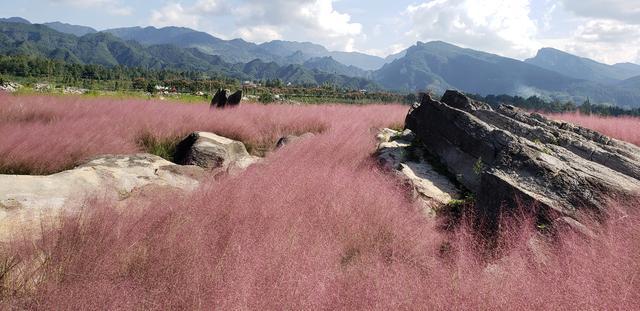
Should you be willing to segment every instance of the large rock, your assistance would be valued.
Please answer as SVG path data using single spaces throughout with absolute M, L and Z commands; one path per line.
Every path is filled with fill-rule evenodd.
M 417 200 L 422 206 L 426 214 L 432 216 L 438 208 L 451 202 L 451 201 L 460 197 L 460 190 L 446 177 L 436 171 L 433 166 L 426 161 L 420 151 L 413 146 L 414 135 L 410 131 L 400 132 L 389 129 L 383 129 L 377 134 L 378 146 L 376 155 L 379 163 L 382 167 L 390 171 L 394 172 L 397 177 L 411 188 L 413 198 Z
M 101 199 L 119 201 L 125 200 L 149 187 L 160 188 L 167 190 L 191 191 L 198 187 L 200 179 L 205 176 L 205 171 L 201 168 L 193 166 L 180 166 L 153 155 L 147 154 L 137 154 L 135 155 L 109 155 L 98 157 L 74 169 L 51 175 L 43 176 L 0 175 L 0 230 L 0 241 L 17 229 L 33 226 L 37 227 L 44 216 L 53 215 L 64 208 L 72 210 L 83 206 L 88 198 L 95 196 Z
M 250 155 L 242 142 L 237 141 L 211 133 L 205 132 L 196 132 L 189 135 L 182 141 L 178 144 L 174 159 L 178 164 L 185 165 L 195 165 L 207 169 L 235 170 L 240 169 L 244 169 L 257 162 L 259 158 Z
M 456 91 L 447 91 L 441 101 L 434 100 L 428 95 L 423 95 L 419 104 L 414 105 L 407 116 L 406 127 L 414 132 L 427 151 L 439 158 L 462 185 L 476 194 L 478 214 L 486 224 L 493 226 L 502 207 L 514 206 L 519 203 L 538 206 L 544 216 L 554 218 L 572 216 L 580 209 L 599 211 L 606 207 L 608 199 L 635 196 L 640 188 L 640 148 L 574 125 L 549 120 L 539 115 L 526 113 L 513 107 L 503 106 L 496 110 L 483 103 L 475 101 Z

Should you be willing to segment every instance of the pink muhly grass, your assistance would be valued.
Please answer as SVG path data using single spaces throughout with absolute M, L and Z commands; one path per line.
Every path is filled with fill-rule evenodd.
M 255 153 L 263 152 L 273 145 L 282 135 L 324 131 L 330 120 L 338 114 L 352 115 L 363 108 L 339 109 L 333 106 L 308 108 L 282 105 L 245 105 L 233 110 L 210 110 L 207 105 L 187 105 L 156 101 L 101 99 L 84 99 L 79 97 L 29 96 L 15 96 L 0 93 L 0 172 L 44 174 L 69 168 L 90 157 L 103 154 L 131 153 L 144 151 L 139 142 L 140 138 L 150 135 L 159 140 L 178 140 L 193 131 L 208 131 L 245 142 Z
M 238 176 L 208 181 L 188 199 L 161 192 L 149 201 L 131 201 L 125 209 L 115 209 L 107 202 L 89 202 L 81 214 L 61 218 L 61 225 L 46 229 L 39 241 L 17 241 L 4 254 L 18 253 L 24 265 L 15 275 L 28 275 L 37 280 L 24 287 L 17 276 L 3 280 L 0 303 L 12 308 L 55 309 L 450 309 L 456 310 L 479 309 L 633 309 L 640 305 L 640 242 L 640 214 L 633 212 L 639 202 L 611 204 L 612 214 L 603 225 L 591 224 L 598 234 L 595 239 L 587 239 L 570 231 L 562 232 L 538 251 L 542 261 L 531 251 L 533 238 L 548 239 L 536 232 L 532 219 L 525 215 L 504 220 L 495 256 L 487 256 L 467 221 L 451 231 L 440 231 L 436 222 L 425 219 L 393 177 L 378 170 L 370 157 L 375 145 L 372 127 L 401 122 L 407 108 L 395 106 L 343 107 L 253 107 L 268 115 L 270 109 L 290 109 L 292 113 L 325 123 L 326 130 L 320 135 L 296 142 L 270 154 L 263 163 L 253 166 Z M 224 112 L 237 115 L 233 120 L 245 119 L 241 109 Z

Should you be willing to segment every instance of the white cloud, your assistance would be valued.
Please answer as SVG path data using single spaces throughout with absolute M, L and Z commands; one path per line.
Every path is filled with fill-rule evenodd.
M 268 25 L 264 25 L 259 27 L 243 27 L 239 28 L 236 32 L 240 37 L 248 41 L 255 42 L 278 40 L 283 38 L 277 28 Z
M 542 26 L 541 28 L 544 30 L 549 30 L 552 28 L 551 25 L 552 20 L 554 12 L 555 12 L 559 5 L 555 4 L 551 4 L 544 12 L 541 19 L 538 24 Z
M 66 4 L 85 9 L 92 8 L 102 8 L 108 13 L 112 15 L 124 16 L 128 16 L 133 14 L 133 8 L 129 6 L 123 5 L 120 1 L 116 0 L 49 0 L 54 3 Z
M 407 34 L 410 39 L 424 41 L 441 40 L 460 45 L 513 57 L 525 57 L 531 54 L 538 46 L 535 37 L 537 33 L 536 23 L 529 17 L 530 9 L 529 0 L 488 0 L 484 1 L 470 0 L 431 0 L 415 5 L 411 5 L 405 10 L 405 14 L 410 18 L 413 24 L 410 30 Z
M 229 10 L 229 6 L 224 1 L 220 0 L 198 0 L 194 6 L 193 9 L 194 12 L 198 12 L 202 14 L 213 15 L 224 13 Z
M 640 43 L 640 7 L 637 0 L 561 0 L 557 10 L 563 14 L 552 18 L 550 22 L 551 27 L 556 29 L 569 28 L 566 33 L 549 39 L 544 37 L 540 39 L 545 45 L 555 47 L 580 56 L 591 58 L 598 61 L 610 64 L 620 62 L 636 61 Z
M 610 20 L 589 20 L 578 27 L 571 38 L 556 40 L 555 45 L 571 53 L 595 59 L 602 62 L 609 63 L 621 62 L 634 60 L 638 54 L 638 47 L 640 47 L 640 25 L 632 25 Z
M 199 28 L 204 17 L 219 15 L 229 13 L 229 6 L 220 0 L 198 0 L 194 5 L 185 7 L 179 2 L 171 2 L 158 9 L 152 10 L 151 15 L 150 24 L 157 27 L 172 26 L 180 26 L 194 28 Z
M 200 20 L 200 16 L 193 14 L 187 10 L 179 3 L 170 3 L 157 10 L 153 10 L 152 13 L 150 23 L 155 26 L 159 27 L 172 26 L 178 26 L 196 28 L 198 27 Z
M 162 7 L 152 10 L 150 24 L 156 26 L 183 26 L 206 31 L 222 38 L 240 37 L 251 42 L 263 42 L 277 39 L 316 42 L 330 49 L 348 51 L 359 50 L 382 57 L 397 52 L 418 41 L 441 40 L 466 47 L 521 59 L 533 56 L 540 47 L 549 46 L 608 63 L 637 60 L 640 43 L 640 6 L 634 4 L 637 0 L 424 0 L 400 9 L 401 13 L 389 11 L 387 17 L 392 22 L 374 21 L 369 29 L 363 29 L 362 24 L 353 21 L 351 15 L 336 8 L 334 0 L 197 0 L 190 3 L 185 0 L 171 0 Z M 85 5 L 105 5 L 115 0 L 50 0 Z M 355 9 L 346 9 L 353 14 Z
M 303 41 L 316 41 L 329 47 L 344 50 L 353 50 L 354 38 L 362 34 L 362 24 L 353 23 L 349 14 L 338 12 L 333 6 L 333 0 L 244 0 L 234 11 L 236 25 L 241 26 L 237 34 L 240 35 L 253 34 L 252 38 L 260 42 L 285 37 Z
M 601 19 L 615 20 L 632 24 L 640 24 L 640 6 L 637 0 L 561 0 L 565 8 L 579 16 Z
M 553 1 L 519 0 L 428 0 L 415 5 L 408 6 L 404 14 L 410 18 L 412 24 L 406 36 L 414 41 L 443 40 L 454 44 L 520 59 L 532 56 L 538 48 L 546 46 L 557 48 L 581 56 L 607 63 L 630 61 L 637 58 L 640 41 L 640 6 L 636 0 L 561 0 L 560 5 Z M 536 11 L 532 12 L 531 6 L 536 4 Z
M 351 22 L 351 15 L 339 12 L 333 7 L 334 0 L 238 0 L 235 5 L 230 5 L 229 1 L 215 0 L 200 0 L 191 6 L 184 5 L 180 2 L 172 2 L 159 9 L 152 11 L 150 23 L 156 26 L 178 25 L 207 30 L 220 29 L 225 27 L 204 18 L 210 15 L 212 21 L 216 18 L 232 17 L 230 21 L 234 26 L 231 34 L 255 42 L 261 42 L 284 38 L 303 41 L 315 41 L 335 49 L 346 50 L 353 49 L 355 38 L 362 35 L 362 24 Z
M 386 47 L 382 48 L 376 48 L 364 50 L 363 52 L 367 54 L 378 56 L 384 58 L 390 55 L 399 53 L 407 48 L 407 46 L 403 44 L 399 43 L 397 44 L 392 44 Z

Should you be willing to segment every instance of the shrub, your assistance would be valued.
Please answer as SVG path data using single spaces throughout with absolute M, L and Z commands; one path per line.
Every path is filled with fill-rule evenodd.
M 163 158 L 173 163 L 177 145 L 184 137 L 162 138 L 157 138 L 152 133 L 144 132 L 140 134 L 137 140 L 138 145 L 146 152 Z
M 268 92 L 260 94 L 259 99 L 258 97 L 259 102 L 264 103 L 271 103 L 275 101 L 275 99 L 274 95 Z

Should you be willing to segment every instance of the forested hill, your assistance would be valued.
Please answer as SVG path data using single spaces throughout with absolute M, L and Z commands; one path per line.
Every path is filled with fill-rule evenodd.
M 240 40 L 222 40 L 205 33 L 186 28 L 172 27 L 159 28 L 147 27 L 122 28 L 99 32 L 82 26 L 57 24 L 47 26 L 31 24 L 27 21 L 13 18 L 0 23 L 0 52 L 4 55 L 27 55 L 64 61 L 69 63 L 135 67 L 151 70 L 166 70 L 196 72 L 209 76 L 221 76 L 242 80 L 280 80 L 287 84 L 314 86 L 330 84 L 340 88 L 413 92 L 429 89 L 438 92 L 453 89 L 484 95 L 495 94 L 507 94 L 528 97 L 533 95 L 548 99 L 581 103 L 588 99 L 592 102 L 626 108 L 640 107 L 640 89 L 636 73 L 640 72 L 640 66 L 633 64 L 607 65 L 552 49 L 544 49 L 533 59 L 522 61 L 461 47 L 438 41 L 417 44 L 400 53 L 383 60 L 379 58 L 367 58 L 365 54 L 330 52 L 322 46 L 307 42 L 275 41 L 257 44 Z M 371 68 L 388 61 L 380 70 L 364 70 L 346 63 L 362 62 Z M 56 31 L 51 26 L 65 32 L 85 34 L 81 36 Z M 245 61 L 230 61 L 234 56 Z
M 301 64 L 281 65 L 274 62 L 267 62 L 256 60 L 249 63 L 227 63 L 219 57 L 204 53 L 194 48 L 183 48 L 173 45 L 143 45 L 135 41 L 125 41 L 109 33 L 100 32 L 87 34 L 80 37 L 59 32 L 43 25 L 6 22 L 0 22 L 0 53 L 4 55 L 22 55 L 59 60 L 69 63 L 135 67 L 152 70 L 196 71 L 215 76 L 224 76 L 241 80 L 268 79 L 277 79 L 297 85 L 319 85 L 330 83 L 353 89 L 378 89 L 376 84 L 367 79 L 324 72 L 317 69 L 310 69 Z
M 493 94 L 504 94 L 519 95 L 528 97 L 534 95 L 566 101 L 581 102 L 589 99 L 593 102 L 612 104 L 624 107 L 640 107 L 640 88 L 634 88 L 633 80 L 617 84 L 607 84 L 569 76 L 529 63 L 488 53 L 463 48 L 440 41 L 424 43 L 420 42 L 408 49 L 403 57 L 398 58 L 374 73 L 374 80 L 387 89 L 404 90 L 419 90 L 430 89 L 439 93 L 446 89 L 455 89 L 484 95 Z

